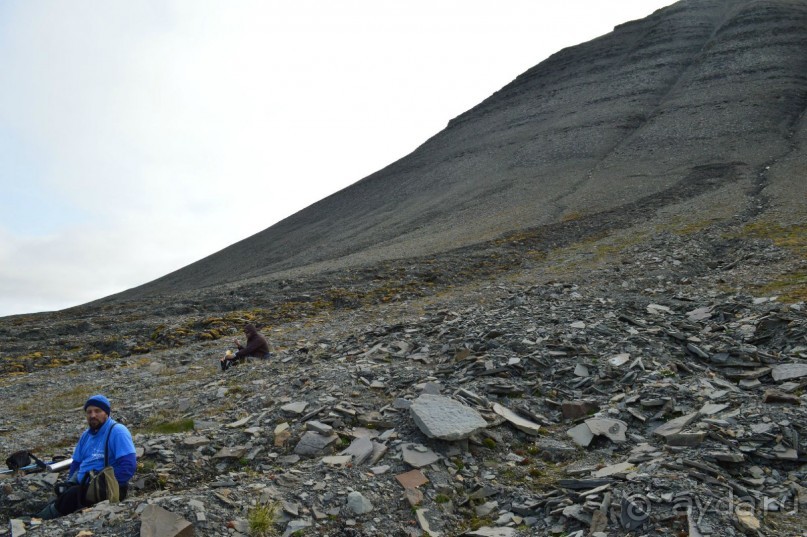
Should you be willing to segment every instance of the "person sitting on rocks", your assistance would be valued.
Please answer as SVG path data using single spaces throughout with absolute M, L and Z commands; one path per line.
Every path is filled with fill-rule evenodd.
M 234 340 L 234 344 L 237 346 L 238 350 L 234 355 L 230 350 L 220 359 L 222 371 L 225 371 L 239 360 L 245 359 L 247 357 L 251 357 L 266 358 L 269 354 L 269 348 L 266 339 L 258 333 L 256 328 L 251 324 L 246 324 L 243 329 L 247 338 L 246 345 L 242 346 L 238 340 Z
M 57 483 L 57 498 L 51 502 L 37 515 L 41 518 L 50 519 L 69 514 L 90 505 L 86 496 L 90 471 L 100 472 L 105 466 L 105 462 L 114 469 L 114 474 L 119 486 L 121 500 L 125 499 L 128 489 L 128 483 L 136 471 L 137 461 L 135 448 L 130 431 L 122 424 L 111 418 L 110 402 L 104 395 L 98 394 L 91 397 L 85 402 L 84 407 L 88 428 L 81 436 L 73 452 L 67 483 Z

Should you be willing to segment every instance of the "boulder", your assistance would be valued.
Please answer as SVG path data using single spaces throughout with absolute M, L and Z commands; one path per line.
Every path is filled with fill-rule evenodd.
M 451 441 L 464 439 L 484 429 L 488 424 L 477 411 L 472 408 L 447 397 L 433 394 L 421 394 L 413 403 L 410 408 L 412 418 L 421 431 L 430 438 Z

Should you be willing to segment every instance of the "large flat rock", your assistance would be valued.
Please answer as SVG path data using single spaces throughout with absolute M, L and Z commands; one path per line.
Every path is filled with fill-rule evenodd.
M 488 424 L 477 411 L 472 408 L 447 397 L 433 394 L 424 394 L 416 398 L 409 410 L 414 421 L 421 431 L 428 437 L 451 441 L 464 439 L 485 428 Z

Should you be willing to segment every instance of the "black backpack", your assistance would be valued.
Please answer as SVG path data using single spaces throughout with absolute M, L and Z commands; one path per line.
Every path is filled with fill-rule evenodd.
M 32 465 L 32 459 L 38 468 L 44 469 L 46 465 L 44 462 L 28 451 L 22 450 L 11 454 L 6 460 L 6 464 L 10 470 L 17 471 L 21 469 Z

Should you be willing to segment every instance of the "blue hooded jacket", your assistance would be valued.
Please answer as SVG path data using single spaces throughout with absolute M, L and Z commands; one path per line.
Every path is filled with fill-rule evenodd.
M 109 434 L 108 461 L 109 465 L 113 467 L 116 479 L 121 486 L 126 486 L 135 472 L 137 463 L 135 447 L 130 433 L 126 427 L 109 417 L 99 430 L 95 432 L 88 428 L 81 436 L 74 450 L 72 463 L 70 469 L 70 479 L 81 482 L 87 472 L 93 470 L 100 471 L 104 466 L 104 453 L 107 436 Z M 113 429 L 112 424 L 117 424 Z

